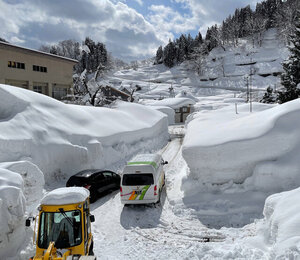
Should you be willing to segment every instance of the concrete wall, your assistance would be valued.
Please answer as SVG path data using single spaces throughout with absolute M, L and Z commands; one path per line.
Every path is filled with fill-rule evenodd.
M 23 87 L 31 90 L 39 88 L 38 86 L 42 87 L 42 93 L 52 97 L 52 87 L 59 87 L 68 88 L 68 93 L 73 84 L 72 74 L 73 76 L 73 67 L 76 63 L 76 62 L 65 59 L 20 48 L 0 43 L 0 83 L 15 85 L 13 86 Z M 10 61 L 24 63 L 25 65 L 25 69 L 21 69 L 8 67 L 8 62 Z M 33 71 L 33 64 L 47 68 L 47 72 Z M 27 86 L 23 83 L 27 81 Z

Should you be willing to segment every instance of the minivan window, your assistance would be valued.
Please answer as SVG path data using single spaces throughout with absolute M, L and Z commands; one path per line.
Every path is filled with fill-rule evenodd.
M 123 175 L 122 185 L 127 186 L 134 186 L 149 185 L 154 184 L 153 174 L 149 173 L 150 174 L 127 174 Z

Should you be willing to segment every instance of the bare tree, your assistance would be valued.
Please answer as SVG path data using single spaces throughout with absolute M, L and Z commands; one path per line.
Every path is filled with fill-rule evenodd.
M 203 75 L 203 71 L 205 60 L 206 55 L 206 51 L 207 51 L 203 43 L 201 46 L 197 47 L 194 48 L 192 53 L 191 56 L 191 60 L 198 75 L 201 76 Z

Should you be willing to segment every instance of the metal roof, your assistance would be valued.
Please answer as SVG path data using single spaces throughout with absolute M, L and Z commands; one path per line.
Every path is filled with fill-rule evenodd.
M 31 52 L 42 55 L 50 56 L 54 58 L 63 59 L 63 60 L 75 63 L 78 63 L 78 60 L 73 59 L 57 55 L 40 51 L 32 49 L 19 46 L 4 42 L 0 41 L 0 48 L 2 44 L 4 46 L 5 46 L 22 50 L 26 51 Z

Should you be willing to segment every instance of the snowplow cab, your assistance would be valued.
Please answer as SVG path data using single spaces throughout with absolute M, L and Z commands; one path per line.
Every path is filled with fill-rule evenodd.
M 35 257 L 30 258 L 36 260 L 46 260 L 50 259 L 54 260 L 67 259 L 90 259 L 88 260 L 97 259 L 94 257 L 90 257 L 93 253 L 93 237 L 91 231 L 91 225 L 90 223 L 94 221 L 94 216 L 90 215 L 89 192 L 87 189 L 79 187 L 70 187 L 68 188 L 60 188 L 52 191 L 44 196 L 39 207 L 38 227 L 36 241 L 36 252 Z

